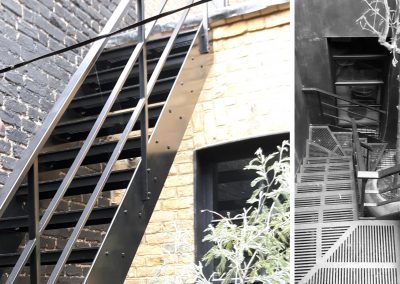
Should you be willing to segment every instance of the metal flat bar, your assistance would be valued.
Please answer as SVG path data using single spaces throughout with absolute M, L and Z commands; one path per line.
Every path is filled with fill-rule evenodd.
M 47 153 L 39 157 L 39 169 L 44 171 L 48 170 L 64 168 L 69 167 L 72 163 L 74 159 L 79 151 L 79 148 L 72 148 L 64 151 Z M 112 141 L 101 144 L 93 146 L 82 163 L 83 165 L 97 163 L 106 162 L 111 154 L 117 143 L 117 141 Z M 135 137 L 129 139 L 127 143 L 120 156 L 121 159 L 140 156 L 140 137 Z
M 81 209 L 76 211 L 70 211 L 63 213 L 55 213 L 46 229 L 53 229 L 66 228 L 73 227 L 76 223 L 82 213 Z M 17 216 L 19 217 L 5 218 L 0 220 L 0 231 L 24 232 L 28 230 L 29 220 L 29 216 Z M 103 224 L 106 224 L 110 222 L 118 206 L 110 206 L 103 208 L 95 208 L 92 212 L 86 224 L 88 226 Z
M 74 249 L 69 259 L 68 258 L 68 263 L 90 263 L 94 258 L 98 250 L 98 247 L 93 247 L 87 248 Z M 20 253 L 10 253 L 8 254 L 0 254 L 0 268 L 13 267 L 18 258 L 20 258 Z M 42 253 L 41 265 L 54 265 L 59 257 L 61 250 L 56 250 L 54 251 L 46 251 Z M 6 283 L 14 284 L 19 282 L 8 282 Z M 24 265 L 28 266 L 31 264 L 28 262 Z
M 399 202 L 400 201 L 400 197 L 398 197 L 384 201 L 379 202 L 377 205 L 378 206 L 380 206 L 393 203 L 395 202 Z
M 2 189 L 0 193 L 0 217 L 2 216 L 15 193 L 25 177 L 30 168 L 42 149 L 57 124 L 89 73 L 91 68 L 99 56 L 107 42 L 108 38 L 94 42 L 77 70 L 72 76 L 69 82 L 60 97 L 56 102 L 38 131 L 28 146 L 20 160 L 16 163 L 15 167 L 19 171 L 13 171 Z M 127 11 L 128 6 L 132 0 L 121 0 L 121 1 L 100 34 L 101 35 L 107 34 L 114 30 L 116 26 L 120 21 Z
M 117 160 L 119 155 L 123 148 L 134 125 L 139 118 L 141 112 L 144 106 L 144 99 L 140 99 L 137 106 L 132 114 L 131 118 L 127 124 L 114 150 L 110 159 L 107 163 L 105 168 L 99 180 L 84 209 L 82 214 L 77 223 L 62 252 L 60 257 L 49 278 L 48 283 L 56 283 L 65 263 L 66 263 L 74 245 L 90 214 L 112 170 L 112 168 Z
M 379 175 L 378 172 L 374 171 L 358 171 L 357 174 L 357 178 L 368 179 L 379 179 Z
M 400 188 L 400 184 L 398 185 L 384 189 L 379 190 L 378 194 L 379 193 L 384 193 L 392 191 Z
M 338 117 L 337 116 L 326 113 L 323 114 L 326 116 L 336 118 L 336 119 L 348 122 L 349 123 L 351 123 L 351 120 L 346 119 Z M 357 123 L 360 126 L 366 128 L 368 128 L 368 126 L 363 124 Z
M 371 110 L 374 111 L 384 114 L 386 114 L 386 111 L 385 111 L 371 107 L 368 105 L 361 103 L 359 103 L 350 99 L 344 98 L 335 94 L 331 92 L 326 91 L 318 88 L 302 88 L 303 92 L 312 93 L 316 93 L 319 95 L 323 95 L 337 99 L 361 106 Z
M 65 196 L 69 196 L 90 193 L 95 186 L 101 174 L 96 172 L 95 174 L 85 175 L 76 177 L 71 184 L 66 192 Z M 104 191 L 109 191 L 117 189 L 121 189 L 126 188 L 131 177 L 135 169 L 133 168 L 123 170 L 119 170 L 112 172 L 104 189 Z M 39 183 L 39 199 L 48 199 L 53 197 L 58 188 L 62 181 L 62 179 L 56 179 L 58 180 L 44 181 Z M 27 185 L 22 185 L 16 194 L 16 197 L 24 201 L 27 197 Z
M 179 32 L 183 24 L 190 9 L 185 11 L 184 11 L 182 16 L 173 31 L 161 56 L 159 61 L 157 64 L 147 85 L 147 97 L 150 95 L 155 85 L 159 75 L 161 72 L 164 65 L 166 61 Z M 193 0 L 190 0 L 188 4 L 193 4 Z
M 28 173 L 28 201 L 27 199 L 29 220 L 28 225 L 28 235 L 30 240 L 36 240 L 35 245 L 31 254 L 30 259 L 30 278 L 31 284 L 39 284 L 41 275 L 40 270 L 41 265 L 40 258 L 40 246 L 39 223 L 39 199 L 38 176 L 38 160 L 36 159 L 32 165 L 31 169 Z
M 29 257 L 35 249 L 36 245 L 36 239 L 32 240 L 28 240 L 22 253 L 18 258 L 16 263 L 14 262 L 11 264 L 14 266 L 8 278 L 7 279 L 6 284 L 12 284 L 16 283 L 18 277 L 22 269 L 26 264 Z
M 102 190 L 109 176 L 113 166 L 124 146 L 129 134 L 142 112 L 148 97 L 151 93 L 171 49 L 179 31 L 189 11 L 190 10 L 186 10 L 175 28 L 170 38 L 150 79 L 148 85 L 147 93 L 145 98 L 141 98 L 123 132 L 116 147 L 113 152 L 111 157 L 103 171 L 102 175 L 86 205 L 84 210 L 67 243 L 49 278 L 48 283 L 52 284 L 56 282 L 72 250 L 72 248 L 85 224 L 94 206 L 96 201 Z
M 335 82 L 334 84 L 337 86 L 357 85 L 371 85 L 384 84 L 384 81 L 380 80 L 362 80 L 358 81 L 343 81 Z
M 64 179 L 41 219 L 39 231 L 42 234 L 64 195 L 66 190 L 70 185 L 87 154 L 103 124 L 106 119 L 108 114 L 112 107 L 127 79 L 135 63 L 138 58 L 143 47 L 143 43 L 137 44 L 112 91 L 96 121 L 86 139 L 73 163 L 69 169 Z M 154 22 L 145 37 L 148 37 L 154 27 L 155 23 Z
M 82 109 L 84 110 L 102 107 L 106 101 L 106 98 L 110 95 L 111 91 L 106 91 L 83 96 L 75 99 L 70 103 L 69 109 L 73 108 L 78 110 Z M 136 104 L 139 98 L 139 86 L 138 84 L 126 87 L 123 87 L 117 100 L 117 104 L 128 104 L 128 107 L 132 107 L 134 102 Z M 165 78 L 158 80 L 156 85 L 153 91 L 152 97 L 154 97 L 165 93 L 169 94 L 168 93 L 176 77 L 172 75 L 172 77 Z M 149 102 L 159 102 L 161 99 L 157 99 Z M 132 103 L 132 98 L 137 99 Z
M 360 145 L 364 148 L 370 151 L 374 151 L 372 150 L 374 149 L 367 144 L 360 141 Z
M 321 104 L 326 106 L 332 108 L 343 111 L 347 113 L 353 114 L 354 115 L 359 116 L 361 115 L 357 113 L 349 110 L 343 107 L 336 106 L 328 103 L 322 102 L 321 103 Z M 365 117 L 365 118 L 376 122 L 379 123 L 379 120 L 368 117 Z
M 361 171 L 358 173 L 358 177 L 360 178 L 369 179 L 378 179 L 386 177 L 391 175 L 398 174 L 400 173 L 400 164 L 399 164 L 392 167 L 383 169 L 376 171 Z
M 195 36 L 190 49 L 180 70 L 177 79 L 168 97 L 166 105 L 149 141 L 149 161 L 151 170 L 150 174 L 151 198 L 144 203 L 141 199 L 141 193 L 139 189 L 141 183 L 139 169 L 135 173 L 124 195 L 119 208 L 108 230 L 107 234 L 85 279 L 84 283 L 93 284 L 123 283 L 144 232 L 165 180 L 188 123 L 213 59 L 206 56 L 201 56 L 199 52 L 199 37 L 200 27 Z M 118 263 L 118 271 L 108 263 L 111 263 Z M 192 81 L 194 73 L 197 79 Z M 140 161 L 138 168 L 142 165 Z M 133 226 L 127 224 L 136 224 Z M 143 211 L 139 211 L 143 207 Z
M 145 30 L 145 26 L 141 26 L 138 30 L 139 39 L 143 44 L 143 49 L 140 55 L 139 60 L 139 94 L 141 99 L 144 98 L 144 106 L 140 116 L 141 145 L 141 160 L 144 166 L 141 174 L 143 175 L 142 182 L 142 200 L 147 200 L 148 196 L 148 182 L 147 159 L 147 151 L 149 119 L 148 110 L 148 101 L 146 97 L 147 91 L 147 80 L 148 76 L 147 65 L 147 57 L 146 40 L 144 36 Z M 137 0 L 137 8 L 139 21 L 145 17 L 144 7 L 145 9 L 144 0 Z
M 373 60 L 385 58 L 386 56 L 382 54 L 354 54 L 350 55 L 334 55 L 331 57 L 335 60 L 345 59 L 347 60 L 351 59 L 358 60 Z

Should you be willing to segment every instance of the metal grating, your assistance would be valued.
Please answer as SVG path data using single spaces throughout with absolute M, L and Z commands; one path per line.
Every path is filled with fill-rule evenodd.
M 356 211 L 352 208 L 346 208 L 342 209 L 336 208 L 332 210 L 323 210 L 323 221 L 324 223 L 333 222 L 340 222 L 351 221 L 355 220 L 354 215 L 354 211 Z
M 348 230 L 349 226 L 339 226 L 335 227 L 323 227 L 321 230 L 321 252 L 323 256 L 333 245 L 344 233 Z
M 343 163 L 352 161 L 352 157 L 351 155 L 349 156 L 344 156 L 336 157 L 338 156 L 328 157 L 307 157 L 303 159 L 303 165 L 310 164 L 316 164 L 331 163 L 329 164 L 338 163 Z
M 296 198 L 295 203 L 295 207 L 298 208 L 305 207 L 309 207 L 320 206 L 321 204 L 321 198 L 319 197 L 305 197 L 303 198 Z
M 332 164 L 328 163 L 320 164 L 306 164 L 302 165 L 300 171 L 303 173 L 324 172 L 329 171 L 349 171 L 353 168 L 351 162 L 345 162 L 343 163 L 338 163 Z
M 359 267 L 355 268 L 350 268 L 338 267 L 336 268 L 322 268 L 317 271 L 317 273 L 306 283 L 311 284 L 367 284 L 398 284 L 397 268 L 363 268 Z
M 319 284 L 332 283 L 346 283 L 357 284 L 359 283 L 398 284 L 400 279 L 400 253 L 398 249 L 400 245 L 400 222 L 396 221 L 379 221 L 364 220 L 342 223 L 332 223 L 324 225 L 315 224 L 313 225 L 296 225 L 295 235 L 299 231 L 316 230 L 316 241 L 314 237 L 310 240 L 316 243 L 316 264 L 305 274 L 301 270 L 302 279 L 296 278 L 295 283 Z M 294 261 L 301 261 L 300 254 Z M 310 248 L 308 254 L 314 253 Z M 301 253 L 307 255 L 307 251 Z
M 295 197 L 295 245 L 294 250 L 295 266 L 295 283 L 324 284 L 356 284 L 360 283 L 373 284 L 400 284 L 400 222 L 384 221 L 358 220 L 358 210 L 352 161 L 352 156 L 335 156 L 334 144 L 327 133 L 317 131 L 318 127 L 314 127 L 314 132 L 310 131 L 310 138 L 314 139 L 308 142 L 307 154 L 311 154 L 303 160 L 303 164 L 296 178 L 297 182 Z M 340 146 L 351 154 L 351 133 L 337 133 L 331 134 Z M 374 165 L 383 151 L 383 143 L 372 143 L 374 150 L 370 157 L 370 165 Z M 367 138 L 362 138 L 365 143 Z
M 299 173 L 297 176 L 297 181 L 300 182 L 320 182 L 331 181 L 348 180 L 352 180 L 353 176 L 352 171 L 337 171 L 335 172 L 325 172 L 305 173 Z
M 319 183 L 315 184 L 297 184 L 296 187 L 296 194 L 302 193 L 306 193 L 321 192 L 323 187 L 323 184 Z
M 319 212 L 314 211 L 298 212 L 296 210 L 295 219 L 295 223 L 298 224 L 317 223 L 319 220 Z
M 396 252 L 394 226 L 382 225 L 384 226 L 376 225 L 359 225 L 344 242 L 342 242 L 338 249 L 329 257 L 328 262 L 370 262 L 377 263 L 396 262 Z
M 396 163 L 396 149 L 385 149 L 384 153 L 383 153 L 382 157 L 377 166 L 377 169 L 381 169 L 391 167 L 395 165 Z
M 317 228 L 311 228 L 309 229 L 300 229 L 295 231 L 295 246 L 294 251 L 295 259 L 294 263 L 295 269 L 295 282 L 300 281 L 307 273 L 316 263 L 317 249 Z
M 328 126 L 310 126 L 310 135 L 309 139 L 313 142 L 331 151 L 332 152 L 342 156 L 344 155 L 344 152 L 340 145 L 340 144 L 332 133 Z

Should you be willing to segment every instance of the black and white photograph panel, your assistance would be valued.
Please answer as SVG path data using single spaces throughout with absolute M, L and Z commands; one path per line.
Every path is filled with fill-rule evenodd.
M 400 1 L 374 0 L 305 0 L 295 2 L 295 152 L 294 265 L 294 283 L 321 284 L 395 284 L 400 283 L 400 174 L 399 83 L 399 63 Z

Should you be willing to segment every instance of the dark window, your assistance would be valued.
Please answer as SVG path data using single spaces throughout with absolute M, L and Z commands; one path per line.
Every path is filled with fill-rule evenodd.
M 277 134 L 247 139 L 208 147 L 195 151 L 195 237 L 196 263 L 198 263 L 206 252 L 210 249 L 210 244 L 202 242 L 204 235 L 204 231 L 210 223 L 218 223 L 218 216 L 212 214 L 208 212 L 200 212 L 205 209 L 211 210 L 225 216 L 229 213 L 232 217 L 241 212 L 244 207 L 247 207 L 246 202 L 251 195 L 253 190 L 250 185 L 251 180 L 255 178 L 255 173 L 251 171 L 244 171 L 243 169 L 254 156 L 255 151 L 259 148 L 262 148 L 265 155 L 269 154 L 276 151 L 276 146 L 281 145 L 282 141 L 290 139 L 288 133 Z M 212 266 L 215 264 L 210 264 L 204 271 L 207 278 L 212 272 Z

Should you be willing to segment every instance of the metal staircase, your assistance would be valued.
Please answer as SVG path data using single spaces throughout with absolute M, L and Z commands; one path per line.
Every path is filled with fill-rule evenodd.
M 353 159 L 352 155 L 358 156 L 355 148 L 359 149 L 361 139 L 364 148 L 360 151 L 363 156 L 368 156 L 369 169 L 375 170 L 386 146 L 386 143 L 368 143 L 368 139 L 355 137 L 353 132 L 333 132 L 326 126 L 310 126 L 307 153 L 296 179 L 295 206 L 295 260 L 295 283 L 320 284 L 332 284 L 336 283 L 353 284 L 363 283 L 370 284 L 394 284 L 400 282 L 400 220 L 379 220 L 373 217 L 364 217 L 363 210 L 364 206 L 360 186 L 363 182 L 358 179 L 356 174 L 359 170 L 359 161 Z
M 8 283 L 58 283 L 67 264 L 87 264 L 84 283 L 123 283 L 155 206 L 192 113 L 206 75 L 209 57 L 200 53 L 200 41 L 206 32 L 202 23 L 194 30 L 182 32 L 181 28 L 189 11 L 185 10 L 170 37 L 147 41 L 155 24 L 139 29 L 139 44 L 103 51 L 107 38 L 93 44 L 84 60 L 25 152 L 0 194 L 0 268 L 3 274 L 2 280 Z M 40 248 L 40 240 L 54 229 L 66 229 L 70 234 L 63 248 L 56 250 Z M 101 225 L 106 229 L 101 235 L 100 245 L 84 247 L 76 244 L 85 226 Z M 122 0 L 102 32 L 106 34 L 113 30 L 132 3 L 127 0 Z M 59 206 L 65 198 L 77 198 L 86 205 L 80 210 L 65 210 Z M 101 194 L 122 189 L 122 195 L 118 204 L 102 202 Z M 138 1 L 139 20 L 143 19 L 143 1 Z M 166 0 L 160 10 L 166 6 Z

